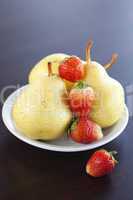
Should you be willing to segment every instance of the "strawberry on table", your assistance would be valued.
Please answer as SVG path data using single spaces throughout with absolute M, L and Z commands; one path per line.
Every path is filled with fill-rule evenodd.
M 80 80 L 84 78 L 85 72 L 84 66 L 82 62 L 79 57 L 75 56 L 71 56 L 71 57 L 64 59 L 64 61 L 60 64 L 59 69 L 59 73 L 60 77 L 71 82 L 75 82 Z
M 115 151 L 109 152 L 103 149 L 96 151 L 91 157 L 88 161 L 86 165 L 86 172 L 90 175 L 94 177 L 100 177 L 105 175 L 111 172 L 114 168 L 117 162 L 113 156 L 113 154 L 114 154 L 118 153 Z

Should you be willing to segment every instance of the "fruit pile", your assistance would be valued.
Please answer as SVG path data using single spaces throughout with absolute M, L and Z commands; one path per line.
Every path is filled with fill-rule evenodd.
M 35 66 L 30 73 L 29 78 L 29 84 L 25 89 L 17 98 L 13 106 L 12 115 L 17 129 L 31 139 L 52 140 L 59 138 L 61 136 L 67 131 L 71 139 L 77 142 L 87 144 L 101 139 L 104 135 L 102 129 L 109 127 L 116 123 L 121 117 L 123 113 L 125 104 L 125 97 L 123 88 L 119 82 L 109 76 L 106 70 L 114 64 L 117 59 L 117 55 L 113 53 L 111 60 L 103 66 L 97 62 L 91 60 L 91 51 L 93 43 L 90 39 L 86 46 L 86 60 L 82 61 L 79 57 L 62 54 L 54 54 L 46 57 Z M 93 176 L 99 176 L 105 172 L 111 171 L 116 162 L 111 153 L 106 152 L 104 149 L 94 154 L 87 164 L 86 171 Z M 102 169 L 97 165 L 101 162 L 104 169 Z M 95 166 L 100 172 L 92 170 Z
M 69 95 L 69 103 L 71 111 L 74 113 L 75 118 L 72 123 L 69 130 L 69 133 L 72 139 L 77 142 L 82 143 L 90 143 L 97 140 L 101 139 L 103 136 L 102 130 L 100 126 L 94 122 L 89 119 L 89 114 L 91 111 L 93 103 L 95 99 L 95 94 L 93 89 L 86 84 L 82 82 L 78 82 L 78 85 L 77 83 L 70 92 Z

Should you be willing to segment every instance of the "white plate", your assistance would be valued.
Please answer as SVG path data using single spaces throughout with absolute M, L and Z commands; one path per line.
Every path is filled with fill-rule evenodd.
M 104 131 L 104 136 L 101 140 L 94 142 L 90 144 L 79 144 L 74 142 L 66 136 L 64 136 L 61 138 L 57 140 L 55 140 L 51 142 L 42 141 L 38 141 L 30 139 L 17 130 L 16 131 L 12 117 L 12 107 L 16 98 L 16 97 L 26 86 L 23 87 L 17 90 L 9 96 L 5 102 L 2 110 L 2 114 L 3 120 L 6 126 L 11 133 L 19 139 L 29 144 L 40 148 L 54 151 L 65 152 L 75 152 L 88 150 L 96 148 L 108 143 L 113 140 L 121 134 L 125 128 L 128 122 L 129 116 L 127 107 L 125 105 L 125 110 L 122 117 L 116 124 L 109 128 L 105 130 Z

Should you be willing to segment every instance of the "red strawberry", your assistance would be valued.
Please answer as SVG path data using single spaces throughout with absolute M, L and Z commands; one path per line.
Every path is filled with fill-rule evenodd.
M 103 134 L 100 126 L 95 123 L 91 121 L 86 117 L 80 117 L 80 118 L 75 120 L 72 124 L 69 131 L 70 135 L 71 138 L 75 141 L 81 143 L 90 143 L 100 139 L 103 137 Z
M 114 168 L 117 162 L 113 156 L 113 154 L 117 154 L 116 153 L 115 151 L 109 152 L 105 151 L 107 150 L 101 149 L 103 150 L 99 150 L 94 153 L 88 161 L 86 167 L 86 172 L 90 175 L 94 177 L 100 177 L 105 175 L 111 172 Z
M 78 113 L 83 115 L 87 115 L 90 110 L 91 110 L 92 106 L 93 103 L 95 99 L 95 95 L 94 90 L 82 81 L 81 81 L 77 83 L 74 88 L 70 91 L 69 96 L 69 104 L 72 111 L 73 112 Z
M 84 75 L 85 75 L 85 71 L 84 66 L 81 60 L 76 56 L 71 56 L 71 57 L 64 59 L 64 61 L 60 64 L 59 69 L 59 73 L 60 77 L 67 80 L 71 82 L 75 82 L 79 80 L 83 79 Z

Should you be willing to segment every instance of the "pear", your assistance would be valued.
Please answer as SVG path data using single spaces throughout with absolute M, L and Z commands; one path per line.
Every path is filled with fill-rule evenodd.
M 35 80 L 40 78 L 40 76 L 48 75 L 48 72 L 47 63 L 50 62 L 52 63 L 52 69 L 53 73 L 58 75 L 59 74 L 58 72 L 59 64 L 66 58 L 70 56 L 66 54 L 56 53 L 57 54 L 52 54 L 44 58 L 38 63 L 33 68 L 30 73 L 29 76 L 29 83 L 31 83 L 35 81 Z M 64 79 L 66 86 L 66 87 L 69 91 L 70 89 L 73 85 L 74 84 L 69 81 L 65 80 Z
M 91 50 L 93 43 L 90 39 L 89 41 L 86 48 L 86 58 L 85 71 L 86 69 L 85 81 L 87 84 L 93 88 L 96 94 L 96 99 L 94 103 L 92 111 L 90 114 L 90 118 L 95 122 L 101 126 L 103 128 L 109 127 L 110 126 L 117 122 L 121 117 L 123 113 L 125 105 L 125 99 L 124 90 L 121 84 L 117 81 L 109 76 L 106 70 L 106 69 L 110 67 L 115 63 L 117 59 L 117 55 L 113 54 L 111 59 L 110 62 L 103 66 L 95 61 L 91 61 L 91 55 L 90 57 Z
M 38 79 L 35 81 L 31 82 L 17 98 L 14 104 L 12 112 L 12 115 L 17 129 L 21 132 L 28 137 L 32 139 L 51 140 L 56 139 L 63 135 L 67 127 L 68 127 L 72 117 L 72 115 L 67 104 L 67 94 L 65 84 L 57 75 L 52 75 L 51 69 L 51 65 L 49 62 L 49 76 L 42 76 Z

